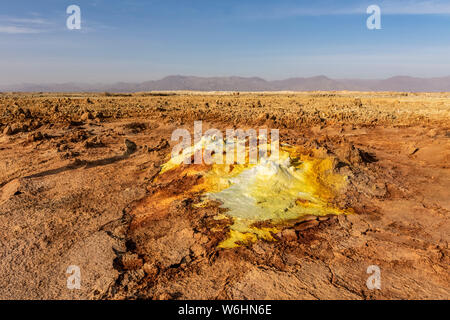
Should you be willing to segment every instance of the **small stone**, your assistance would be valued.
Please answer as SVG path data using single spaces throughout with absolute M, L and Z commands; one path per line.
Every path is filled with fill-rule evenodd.
M 3 134 L 8 135 L 12 135 L 13 133 L 12 127 L 9 125 L 3 130 Z
M 125 154 L 128 155 L 129 155 L 133 153 L 137 150 L 137 146 L 133 141 L 126 139 L 125 141 L 126 149 L 127 147 Z
M 186 256 L 182 258 L 181 263 L 182 265 L 189 264 L 192 260 L 193 259 L 189 256 Z
M 143 266 L 143 260 L 139 258 L 137 254 L 133 254 L 127 253 L 122 256 L 122 264 L 125 270 L 132 270 L 140 268 Z
M 93 117 L 91 113 L 90 112 L 86 112 L 82 114 L 80 118 L 81 121 L 85 121 L 91 119 L 93 119 Z
M 321 244 L 319 240 L 313 240 L 310 244 L 310 248 L 314 249 L 319 247 L 320 245 Z
M 171 300 L 172 298 L 173 297 L 169 294 L 167 293 L 163 293 L 159 295 L 158 299 L 161 300 Z
M 407 151 L 408 155 L 414 155 L 418 150 L 419 152 L 419 148 L 415 147 L 417 146 L 412 145 L 408 147 Z
M 194 233 L 194 239 L 197 243 L 204 244 L 208 242 L 208 237 L 200 233 L 196 233 L 195 235 Z
M 57 147 L 57 151 L 59 152 L 61 152 L 65 151 L 69 149 L 69 146 L 65 144 L 58 144 Z
M 431 138 L 435 138 L 438 134 L 438 131 L 435 129 L 431 129 L 427 134 L 427 136 Z
M 84 146 L 86 149 L 93 148 L 102 147 L 103 145 L 102 141 L 96 136 L 95 136 L 88 139 L 84 142 Z
M 99 119 L 103 119 L 104 117 L 103 113 L 100 111 L 98 111 L 94 114 L 94 118 Z
M 286 229 L 281 232 L 281 238 L 287 241 L 296 241 L 297 239 L 297 234 L 296 236 L 295 230 L 291 229 Z
M 82 164 L 86 163 L 78 158 L 75 158 L 72 163 L 72 166 L 78 167 L 79 166 L 84 165 Z M 70 153 L 69 152 L 69 157 L 71 157 Z
M 16 116 L 18 116 L 22 114 L 25 114 L 24 110 L 20 107 L 17 106 L 13 111 L 13 114 Z
M 143 267 L 144 272 L 149 276 L 151 276 L 152 277 L 157 275 L 159 271 L 158 267 L 154 264 L 149 263 L 145 263 Z
M 28 134 L 27 140 L 30 142 L 32 142 L 39 141 L 44 139 L 44 137 L 41 132 L 36 132 Z
M 16 195 L 20 194 L 21 182 L 19 179 L 14 179 L 3 186 L 2 191 L 0 195 L 0 202 L 6 201 Z
M 306 222 L 295 225 L 295 230 L 300 231 L 306 230 L 308 229 L 319 225 L 319 221 L 317 220 L 313 220 Z
M 196 256 L 201 256 L 205 253 L 205 249 L 203 248 L 204 247 L 198 244 L 194 244 L 190 249 L 191 250 L 193 255 Z
M 317 220 L 317 216 L 311 215 L 306 215 L 308 216 L 304 216 L 301 218 L 301 222 L 299 223 L 309 222 L 307 221 Z
M 135 282 L 139 282 L 140 281 L 145 277 L 145 273 L 143 269 L 135 269 L 137 270 L 133 270 L 129 271 L 129 278 Z

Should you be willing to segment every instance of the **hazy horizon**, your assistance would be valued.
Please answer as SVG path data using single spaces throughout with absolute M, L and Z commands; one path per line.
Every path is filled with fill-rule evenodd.
M 269 82 L 283 81 L 293 79 L 310 79 L 323 77 L 332 80 L 341 81 L 349 81 L 353 80 L 358 81 L 379 81 L 388 80 L 394 78 L 404 78 L 421 79 L 426 80 L 440 78 L 450 78 L 450 74 L 437 77 L 417 77 L 410 75 L 400 74 L 385 78 L 333 78 L 326 75 L 320 74 L 307 77 L 301 76 L 302 75 L 287 78 L 269 79 L 257 75 L 251 76 L 237 76 L 239 75 L 213 76 L 191 75 L 185 74 L 170 74 L 157 78 L 153 78 L 142 81 L 107 81 L 103 82 L 99 81 L 94 82 L 82 81 L 49 82 L 28 82 L 4 84 L 0 84 L 0 86 L 7 87 L 5 86 L 28 85 L 54 85 L 73 84 L 96 85 L 112 85 L 121 83 L 132 84 L 138 84 L 147 82 L 158 81 L 174 77 L 181 78 L 188 78 L 211 79 L 217 78 L 218 79 L 234 78 L 251 79 L 260 79 Z
M 400 76 L 384 79 L 332 79 L 325 76 L 291 78 L 269 81 L 259 77 L 205 77 L 172 75 L 160 79 L 141 82 L 90 83 L 82 82 L 50 83 L 29 83 L 14 85 L 0 85 L 0 91 L 37 92 L 129 92 L 186 90 L 191 91 L 241 91 L 245 92 L 262 91 L 334 91 L 338 90 L 359 91 L 391 91 L 414 92 L 450 92 L 450 76 L 439 78 L 419 78 L 404 76 Z

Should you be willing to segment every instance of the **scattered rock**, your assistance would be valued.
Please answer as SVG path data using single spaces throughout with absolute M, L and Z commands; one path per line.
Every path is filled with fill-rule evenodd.
M 317 220 L 310 220 L 312 221 L 303 222 L 299 223 L 294 226 L 294 229 L 297 231 L 301 231 L 309 229 L 315 227 L 319 225 L 319 221 Z
M 58 152 L 62 152 L 68 150 L 69 148 L 69 146 L 67 144 L 63 143 L 59 143 L 56 145 L 57 149 Z
M 75 143 L 83 141 L 87 139 L 88 137 L 88 133 L 83 130 L 80 130 L 73 132 L 69 138 L 69 141 Z
M 153 277 L 157 275 L 159 271 L 158 267 L 154 264 L 150 263 L 146 263 L 143 265 L 143 269 L 146 274 L 151 277 Z
M 88 139 L 84 142 L 84 147 L 88 149 L 91 148 L 96 148 L 104 146 L 103 142 L 96 136 L 95 136 Z
M 374 154 L 364 151 L 356 147 L 352 144 L 347 144 L 347 145 L 337 152 L 340 158 L 353 165 L 365 163 L 371 163 L 376 162 L 378 161 Z
M 195 244 L 193 236 L 193 230 L 187 227 L 183 228 L 180 226 L 174 226 L 178 230 L 168 233 L 153 240 L 149 240 L 148 244 L 151 248 L 152 253 L 151 255 L 152 261 L 158 261 L 163 268 L 171 267 L 169 268 L 178 268 L 182 264 L 187 262 L 186 257 L 190 255 L 191 251 L 190 248 Z M 183 223 L 181 221 L 173 222 L 172 225 Z
M 126 130 L 134 134 L 144 131 L 147 127 L 148 126 L 144 123 L 138 122 L 134 122 L 126 124 L 125 123 L 124 127 Z
M 125 154 L 128 155 L 132 154 L 136 151 L 137 147 L 137 145 L 132 141 L 128 139 L 125 140 L 125 145 L 127 149 L 126 148 Z
M 149 148 L 149 147 L 147 148 L 148 152 L 150 152 L 159 151 L 164 149 L 170 146 L 169 142 L 166 139 L 162 138 L 156 146 Z
M 408 148 L 408 153 L 409 155 L 413 155 L 420 150 L 418 149 L 420 148 L 414 147 L 416 146 L 412 146 Z
M 427 134 L 427 136 L 431 138 L 435 138 L 438 134 L 438 131 L 435 129 L 431 129 Z
M 317 220 L 317 216 L 311 215 L 306 215 L 308 216 L 304 216 L 300 219 L 302 220 L 297 224 L 301 223 L 304 223 L 310 221 Z
M 13 113 L 16 117 L 23 118 L 21 119 L 29 118 L 31 117 L 31 113 L 29 109 L 27 109 L 23 110 L 21 107 L 17 107 L 13 112 Z
M 281 237 L 283 240 L 290 241 L 295 241 L 297 240 L 297 236 L 295 230 L 291 229 L 286 229 L 281 232 Z
M 62 160 L 63 159 L 71 159 L 75 157 L 77 157 L 81 154 L 78 152 L 69 150 L 69 151 L 64 153 L 60 156 Z M 73 165 L 75 166 L 79 166 L 83 164 L 81 160 L 77 159 L 74 160 L 76 160 Z M 77 162 L 78 161 L 80 162 Z
M 194 244 L 190 249 L 191 250 L 193 255 L 197 257 L 200 256 L 201 256 L 205 253 L 205 249 L 203 248 L 204 247 L 198 244 Z
M 21 186 L 21 183 L 19 179 L 14 179 L 3 186 L 0 190 L 0 203 L 1 203 L 8 200 L 15 195 L 17 195 L 21 193 L 19 190 Z
M 385 183 L 379 182 L 378 182 L 374 184 L 373 183 L 371 192 L 373 196 L 378 197 L 378 198 L 386 196 L 387 192 L 387 189 Z
M 41 132 L 37 131 L 39 132 L 35 132 L 28 134 L 27 140 L 28 142 L 32 142 L 39 141 L 44 139 L 44 135 Z
M 357 98 L 359 99 L 355 99 L 354 102 L 354 104 L 355 106 L 360 108 L 363 107 L 363 103 L 362 103 L 361 99 Z
M 172 298 L 173 297 L 169 294 L 167 293 L 163 293 L 159 295 L 158 299 L 161 300 L 171 300 Z
M 193 259 L 189 256 L 186 256 L 182 258 L 180 265 L 184 265 L 189 264 L 192 260 Z
M 132 270 L 141 268 L 144 264 L 143 265 L 143 261 L 137 254 L 133 253 L 127 253 L 122 256 L 121 260 L 123 268 L 127 270 Z
M 8 135 L 12 135 L 13 133 L 12 127 L 9 125 L 8 126 L 7 125 L 3 131 L 3 134 Z
M 379 161 L 373 153 L 366 152 L 360 149 L 358 149 L 359 154 L 361 159 L 363 163 L 373 163 Z
M 103 113 L 100 111 L 98 111 L 94 114 L 94 118 L 99 119 L 103 119 L 104 117 Z
M 131 285 L 132 285 L 132 283 L 140 282 L 145 276 L 145 273 L 143 269 L 141 268 L 142 269 L 137 269 L 131 270 L 127 273 L 128 279 L 128 284 Z
M 93 119 L 93 117 L 91 113 L 90 112 L 86 112 L 82 114 L 80 118 L 81 121 L 85 121 Z
M 197 234 L 194 234 L 194 239 L 197 243 L 204 244 L 209 241 L 208 237 L 203 234 L 199 233 L 195 233 Z
M 82 160 L 78 159 L 80 158 L 75 158 L 72 163 L 71 165 L 74 167 L 78 167 L 84 165 L 86 162 Z

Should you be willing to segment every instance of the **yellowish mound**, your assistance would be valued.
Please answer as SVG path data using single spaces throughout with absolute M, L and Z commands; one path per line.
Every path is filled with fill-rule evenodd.
M 280 150 L 278 160 L 262 155 L 256 164 L 231 165 L 227 164 L 214 164 L 208 167 L 207 172 L 201 172 L 203 176 L 202 182 L 194 187 L 192 191 L 204 193 L 204 201 L 213 200 L 220 202 L 222 208 L 227 209 L 226 215 L 233 218 L 234 223 L 230 227 L 229 237 L 218 246 L 228 248 L 253 242 L 258 239 L 273 240 L 272 234 L 279 231 L 278 227 L 268 228 L 254 226 L 259 222 L 268 222 L 272 225 L 281 225 L 285 222 L 295 220 L 307 215 L 323 216 L 330 214 L 344 214 L 349 212 L 330 205 L 332 201 L 346 186 L 346 177 L 333 172 L 333 158 L 317 159 L 299 154 L 293 147 L 283 146 Z M 173 168 L 182 163 L 183 156 L 166 164 L 166 168 Z M 188 157 L 193 149 L 183 155 Z M 199 172 L 191 172 L 187 174 L 198 174 Z

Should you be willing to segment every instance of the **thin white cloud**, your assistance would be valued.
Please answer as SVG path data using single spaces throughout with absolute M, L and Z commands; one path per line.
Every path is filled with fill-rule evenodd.
M 9 34 L 34 34 L 41 33 L 45 32 L 47 28 L 53 24 L 52 22 L 37 15 L 35 15 L 32 17 L 2 16 L 0 14 L 0 33 Z
M 42 32 L 41 30 L 32 28 L 17 26 L 0 26 L 0 33 L 13 34 L 34 34 Z
M 44 19 L 38 18 L 13 18 L 9 17 L 11 18 L 3 18 L 5 19 L 0 18 L 0 20 L 13 23 L 24 24 L 42 25 L 46 25 L 50 24 L 50 22 Z
M 387 0 L 379 2 L 383 13 L 388 14 L 392 14 L 407 15 L 412 14 L 416 15 L 437 14 L 450 14 L 450 3 L 448 0 L 444 1 L 440 0 L 408 0 L 386 1 Z
M 383 14 L 396 15 L 419 15 L 442 14 L 450 14 L 450 2 L 447 0 L 366 0 L 365 3 L 354 6 L 345 7 L 330 13 L 333 14 L 347 14 L 366 13 L 366 10 L 369 5 L 379 5 Z
M 395 15 L 424 15 L 441 14 L 450 15 L 450 0 L 366 0 L 362 2 L 358 1 L 359 2 L 323 1 L 318 0 L 312 5 L 275 4 L 267 5 L 258 5 L 258 7 L 242 5 L 236 8 L 239 16 L 252 19 L 279 19 L 300 16 L 340 15 L 361 14 L 366 14 L 367 7 L 370 5 L 379 5 L 381 9 L 382 14 Z
M 0 15 L 0 33 L 15 34 L 28 34 L 45 33 L 58 32 L 66 27 L 65 23 L 61 22 L 64 21 L 62 14 L 59 23 L 53 20 L 42 18 L 39 14 L 35 13 L 30 17 L 21 17 Z M 85 33 L 90 33 L 98 31 L 112 31 L 117 29 L 116 27 L 110 26 L 90 20 L 82 20 L 82 27 L 80 32 Z

